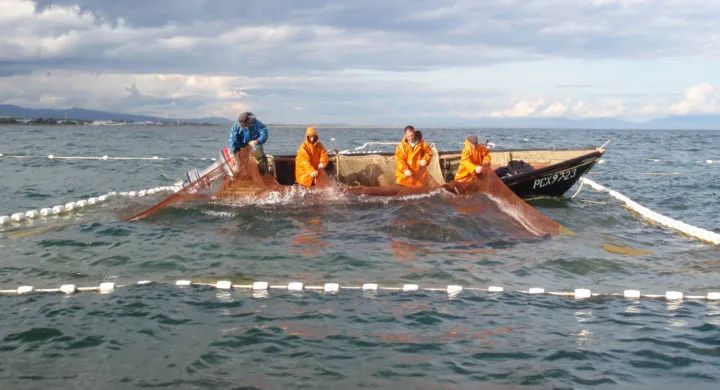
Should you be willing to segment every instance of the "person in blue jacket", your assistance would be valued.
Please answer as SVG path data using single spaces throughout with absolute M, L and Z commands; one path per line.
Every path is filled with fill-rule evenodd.
M 230 131 L 229 148 L 234 155 L 241 149 L 249 145 L 251 148 L 251 153 L 256 160 L 261 174 L 267 173 L 268 161 L 263 149 L 263 144 L 268 140 L 268 132 L 267 128 L 263 123 L 256 119 L 253 113 L 249 112 L 244 112 L 239 116 L 238 121 L 234 123 Z

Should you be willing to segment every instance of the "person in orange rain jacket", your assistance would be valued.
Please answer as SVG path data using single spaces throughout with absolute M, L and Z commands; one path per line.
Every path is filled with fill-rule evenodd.
M 433 152 L 430 146 L 423 140 L 418 138 L 415 130 L 413 126 L 405 126 L 405 135 L 403 139 L 396 148 L 395 156 L 396 168 L 396 183 L 402 186 L 409 187 L 423 187 L 428 185 L 429 181 L 429 175 L 427 171 L 427 167 L 431 161 Z
M 491 158 L 489 150 L 485 146 L 478 143 L 478 138 L 475 136 L 470 136 L 465 139 L 464 148 L 461 154 L 461 158 L 457 172 L 454 178 L 454 180 L 462 182 L 470 181 L 473 177 L 489 167 L 491 163 Z
M 324 169 L 328 163 L 328 155 L 326 149 L 319 141 L 319 137 L 317 131 L 314 127 L 308 127 L 306 132 L 305 141 L 298 149 L 295 161 L 295 174 L 296 182 L 308 188 L 314 185 L 320 169 Z

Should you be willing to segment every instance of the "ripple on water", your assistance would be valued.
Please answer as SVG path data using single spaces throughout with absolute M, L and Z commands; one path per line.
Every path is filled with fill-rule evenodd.
M 344 291 L 338 294 L 270 292 L 266 298 L 254 298 L 250 292 L 156 285 L 119 288 L 112 294 L 0 296 L 0 372 L 1 388 L 99 388 L 171 387 L 186 388 L 458 388 L 689 387 L 716 387 L 720 365 L 720 323 L 717 304 L 593 298 L 587 301 L 512 293 L 494 294 L 466 291 L 450 301 L 444 293 L 401 293 Z M 362 283 L 478 286 L 500 285 L 509 290 L 536 286 L 561 290 L 582 286 L 598 291 L 620 292 L 627 287 L 650 293 L 673 289 L 701 294 L 718 289 L 717 250 L 642 222 L 606 196 L 586 189 L 572 201 L 533 201 L 535 207 L 575 231 L 577 235 L 537 239 L 524 233 L 489 202 L 439 193 L 399 199 L 359 197 L 330 192 L 314 193 L 298 190 L 271 194 L 252 205 L 250 201 L 181 204 L 140 223 L 123 223 L 120 217 L 160 199 L 160 195 L 130 200 L 120 197 L 81 212 L 0 229 L 0 279 L 6 289 L 25 283 L 48 288 L 65 283 L 132 282 L 142 278 L 168 282 L 176 278 L 287 281 Z M 75 126 L 64 128 L 2 127 L 4 147 L 47 156 L 60 144 L 69 155 L 101 150 L 107 155 L 154 155 L 163 148 L 179 160 L 152 163 L 136 161 L 70 162 L 45 159 L 1 160 L 3 214 L 81 199 L 111 190 L 125 191 L 171 184 L 186 171 L 206 164 L 181 158 L 217 155 L 217 140 L 227 136 L 225 127 L 151 129 L 126 126 L 122 131 Z M 716 193 L 719 171 L 714 164 L 698 164 L 720 139 L 712 132 L 579 131 L 486 129 L 487 138 L 522 147 L 568 147 L 617 139 L 592 177 L 656 210 L 715 231 L 710 216 L 718 214 Z M 329 129 L 339 146 L 360 146 L 367 138 L 397 139 L 397 129 Z M 304 129 L 271 128 L 273 152 L 293 153 Z M 426 129 L 425 137 L 450 150 L 467 129 Z M 653 253 L 637 256 L 603 250 L 605 242 L 621 248 L 651 249 Z M 658 145 L 675 145 L 671 160 L 658 154 Z M 661 168 L 679 175 L 637 175 L 632 172 L 657 172 Z

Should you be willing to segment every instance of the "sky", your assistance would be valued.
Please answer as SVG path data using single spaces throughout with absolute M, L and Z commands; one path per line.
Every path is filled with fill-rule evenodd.
M 637 121 L 676 115 L 720 114 L 720 0 L 548 0 L 448 1 L 392 0 L 338 1 L 244 0 L 240 1 L 164 0 L 142 1 L 62 0 L 58 1 L 0 0 L 0 103 L 35 108 L 83 108 L 180 118 L 222 117 L 233 120 L 247 109 L 269 123 L 433 124 L 481 118 L 563 117 L 575 119 L 609 117 Z

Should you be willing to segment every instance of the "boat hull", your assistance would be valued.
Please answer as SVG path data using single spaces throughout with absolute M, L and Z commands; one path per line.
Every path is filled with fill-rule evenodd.
M 531 171 L 513 176 L 502 177 L 502 181 L 517 195 L 522 198 L 547 197 L 558 197 L 564 194 L 585 174 L 589 171 L 604 153 L 603 149 L 586 148 L 575 150 L 524 150 L 502 151 L 493 152 L 498 158 L 493 157 L 493 161 L 503 161 L 503 153 L 506 161 L 516 156 L 531 155 L 535 153 L 543 153 L 544 158 L 555 153 L 563 156 L 569 153 L 573 153 L 573 157 L 569 158 L 562 157 L 545 164 L 528 161 L 536 167 Z M 292 185 L 294 181 L 294 156 L 271 156 L 273 173 L 279 183 L 283 185 Z M 446 182 L 450 182 L 454 176 L 460 157 L 459 152 L 440 152 L 440 165 Z M 336 177 L 336 156 L 331 156 L 328 166 L 325 170 L 330 176 Z M 388 153 L 374 153 L 379 155 L 392 156 Z M 370 155 L 359 153 L 353 155 L 357 156 Z
M 528 172 L 512 176 L 502 178 L 503 182 L 517 195 L 522 198 L 546 197 L 544 196 L 558 197 L 564 194 L 584 175 L 590 170 L 602 155 L 602 151 L 597 151 L 592 153 Z

